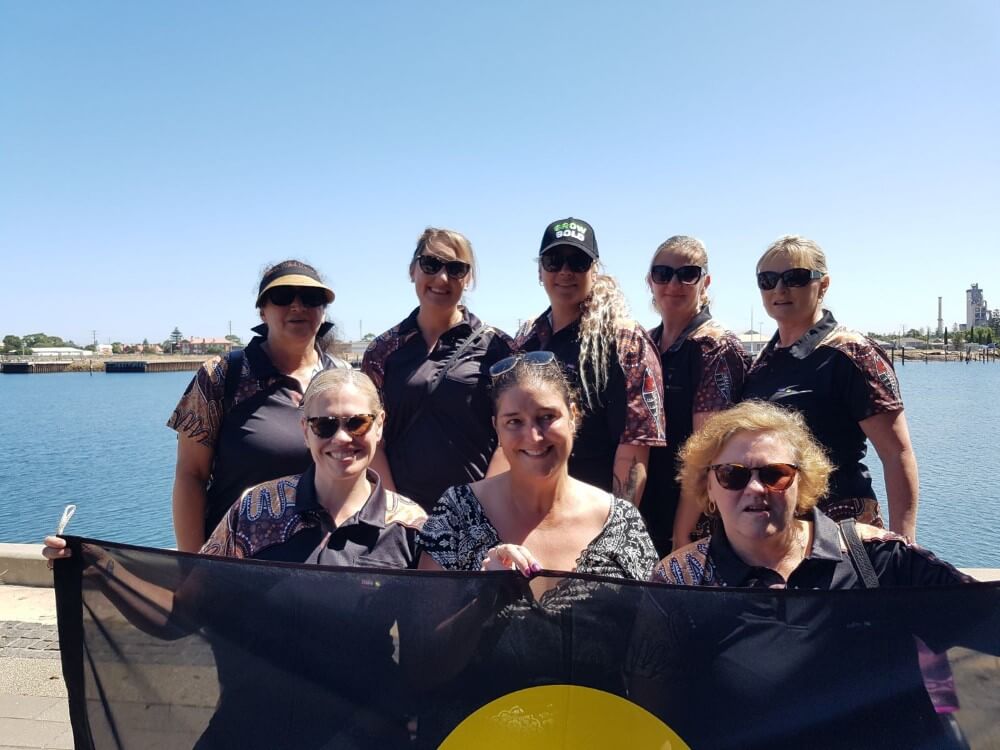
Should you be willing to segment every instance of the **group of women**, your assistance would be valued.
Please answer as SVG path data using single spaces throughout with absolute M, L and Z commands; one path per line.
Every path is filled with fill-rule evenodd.
M 661 322 L 647 332 L 630 316 L 618 283 L 601 271 L 597 239 L 589 223 L 570 217 L 547 226 L 538 253 L 538 277 L 551 306 L 512 337 L 481 321 L 461 303 L 477 274 L 470 241 L 454 230 L 426 229 L 408 261 L 418 305 L 403 321 L 372 341 L 358 373 L 324 351 L 324 311 L 335 295 L 313 268 L 296 260 L 266 270 L 258 289 L 259 333 L 241 353 L 213 358 L 195 376 L 167 424 L 179 433 L 173 504 L 179 550 L 293 562 L 450 570 L 574 571 L 675 584 L 805 588 L 860 588 L 867 579 L 847 551 L 856 535 L 881 586 L 941 584 L 967 580 L 914 545 L 917 498 L 916 468 L 893 366 L 874 342 L 841 326 L 821 304 L 830 282 L 825 255 L 814 241 L 784 236 L 767 248 L 757 265 L 757 285 L 778 332 L 752 364 L 737 338 L 711 318 L 707 293 L 711 282 L 705 245 L 692 237 L 674 236 L 655 249 L 646 278 Z M 883 525 L 864 458 L 869 438 L 885 467 L 890 532 Z M 551 590 L 536 593 L 556 605 L 567 579 L 545 579 Z M 62 539 L 48 538 L 46 556 L 65 557 Z M 377 533 L 352 533 L 358 527 L 373 527 Z

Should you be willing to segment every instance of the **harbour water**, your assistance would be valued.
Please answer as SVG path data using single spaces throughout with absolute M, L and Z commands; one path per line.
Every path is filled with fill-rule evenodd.
M 191 373 L 133 374 L 0 375 L 0 542 L 37 542 L 54 528 L 65 503 L 76 503 L 79 509 L 68 531 L 81 535 L 150 546 L 173 546 L 170 504 L 176 438 L 164 424 L 190 379 Z M 1000 455 L 1000 440 L 996 439 L 1000 416 L 1000 364 L 912 363 L 897 367 L 913 441 L 920 467 L 921 489 L 918 541 L 951 563 L 971 567 L 1000 567 Z M 870 464 L 881 498 L 885 496 L 880 463 L 870 450 Z

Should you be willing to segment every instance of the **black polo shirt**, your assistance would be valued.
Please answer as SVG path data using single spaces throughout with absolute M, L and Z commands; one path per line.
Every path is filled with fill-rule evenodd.
M 758 356 L 748 373 L 742 400 L 758 399 L 801 412 L 818 441 L 827 448 L 835 468 L 830 481 L 830 495 L 820 504 L 824 509 L 842 498 L 875 498 L 869 471 L 863 462 L 867 448 L 866 437 L 858 422 L 876 414 L 903 410 L 898 382 L 891 363 L 881 348 L 869 338 L 840 326 L 829 311 L 825 311 L 822 319 L 790 347 L 779 347 L 777 333 Z
M 302 475 L 285 477 L 250 488 L 234 506 L 203 547 L 202 553 L 231 557 L 352 567 L 412 568 L 416 560 L 416 532 L 427 516 L 414 502 L 384 489 L 377 473 L 368 469 L 367 478 L 374 488 L 363 508 L 335 528 L 330 515 L 318 502 L 315 489 L 315 467 L 311 466 Z
M 668 349 L 660 353 L 664 387 L 664 404 L 670 417 L 666 425 L 667 447 L 651 448 L 647 481 L 640 509 L 659 553 L 664 555 L 671 549 L 673 524 L 680 497 L 680 487 L 676 480 L 676 457 L 679 449 L 692 433 L 694 413 L 719 411 L 735 403 L 741 393 L 750 358 L 737 338 L 712 319 L 710 311 L 706 306 L 697 314 Z M 659 351 L 664 327 L 660 324 L 649 331 L 650 338 Z
M 474 482 L 483 478 L 497 445 L 497 438 L 492 423 L 489 367 L 511 353 L 511 339 L 503 332 L 483 324 L 477 317 L 462 306 L 462 320 L 442 335 L 430 353 L 417 324 L 418 308 L 405 320 L 373 341 L 364 355 L 362 370 L 372 378 L 382 395 L 387 410 L 383 441 L 398 492 L 430 509 L 448 487 Z M 441 371 L 455 352 L 471 336 L 475 340 L 442 377 Z M 440 382 L 429 396 L 428 388 L 440 375 Z
M 583 418 L 577 432 L 569 462 L 569 473 L 576 478 L 610 492 L 613 486 L 613 470 L 615 453 L 619 444 L 647 445 L 653 447 L 665 445 L 664 413 L 662 399 L 662 376 L 655 348 L 644 330 L 633 322 L 619 328 L 612 344 L 606 386 L 586 404 L 580 384 L 580 364 L 579 319 L 555 333 L 552 329 L 550 308 L 519 334 L 514 347 L 523 352 L 542 350 L 552 351 L 563 365 L 572 385 L 579 391 L 582 400 Z
M 705 544 L 694 543 L 669 556 L 656 579 L 672 583 L 753 588 L 757 591 L 699 591 L 666 587 L 640 615 L 636 636 L 636 672 L 656 685 L 653 710 L 693 747 L 734 748 L 944 747 L 932 741 L 941 728 L 921 675 L 914 634 L 938 650 L 959 644 L 994 652 L 1000 645 L 996 630 L 986 626 L 967 638 L 969 622 L 1000 618 L 995 597 L 949 596 L 967 577 L 895 534 L 866 526 L 857 527 L 881 585 L 879 592 L 864 590 L 841 542 L 837 525 L 820 511 L 813 511 L 814 543 L 811 551 L 785 583 L 774 571 L 747 565 L 736 555 L 721 529 Z M 820 596 L 802 589 L 835 590 Z M 955 608 L 940 606 L 953 600 Z
M 168 426 L 213 449 L 212 475 L 207 490 L 205 533 L 210 534 L 245 488 L 279 477 L 303 472 L 313 463 L 302 436 L 299 407 L 303 394 L 302 386 L 297 379 L 280 372 L 262 349 L 266 334 L 252 339 L 243 351 L 242 366 L 231 409 L 224 414 L 224 393 L 230 359 L 218 356 L 203 364 L 186 390 L 168 422 Z M 319 351 L 320 364 L 323 369 L 347 367 L 346 363 Z

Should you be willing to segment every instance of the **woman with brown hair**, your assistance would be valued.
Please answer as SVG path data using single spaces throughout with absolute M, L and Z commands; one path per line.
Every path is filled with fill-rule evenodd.
M 313 376 L 326 369 L 350 366 L 328 354 L 319 342 L 333 326 L 324 320 L 326 307 L 334 300 L 334 294 L 313 267 L 299 260 L 287 260 L 267 268 L 260 279 L 256 303 L 262 323 L 252 330 L 257 334 L 244 349 L 208 359 L 195 375 L 166 425 L 178 432 L 177 458 L 173 491 L 173 520 L 179 551 L 197 552 L 244 488 L 273 478 L 304 472 L 311 460 L 302 440 L 299 425 L 299 404 Z

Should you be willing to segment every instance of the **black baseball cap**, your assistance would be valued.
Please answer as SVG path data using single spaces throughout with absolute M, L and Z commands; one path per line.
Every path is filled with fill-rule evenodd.
M 596 261 L 599 257 L 598 248 L 594 231 L 591 225 L 585 221 L 571 217 L 566 219 L 555 221 L 548 226 L 543 236 L 539 252 L 539 256 L 555 246 L 566 245 L 579 248 Z

